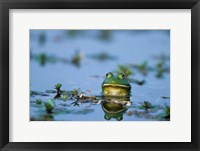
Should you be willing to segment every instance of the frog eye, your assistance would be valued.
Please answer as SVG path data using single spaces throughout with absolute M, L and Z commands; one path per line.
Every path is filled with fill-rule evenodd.
M 110 72 L 106 74 L 107 79 L 108 78 L 110 78 L 114 75 Z
M 117 76 L 121 79 L 124 79 L 125 77 L 126 76 L 122 73 L 121 73 Z

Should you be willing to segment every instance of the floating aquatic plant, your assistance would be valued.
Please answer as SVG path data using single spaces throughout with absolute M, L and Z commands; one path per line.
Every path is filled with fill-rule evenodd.
M 69 59 L 57 57 L 53 55 L 48 55 L 45 53 L 35 54 L 31 54 L 31 59 L 36 60 L 34 61 L 40 62 L 38 63 L 42 66 L 44 66 L 48 63 L 55 63 L 60 62 L 65 64 L 70 63 L 75 66 L 79 67 L 82 60 L 83 60 L 84 56 L 82 52 L 76 52 L 74 56 L 71 57 L 71 59 Z
M 131 65 L 142 74 L 146 76 L 150 70 L 151 72 L 152 70 L 152 68 L 148 66 L 148 62 L 146 61 L 142 62 L 144 63 L 139 64 Z
M 38 99 L 35 101 L 37 105 L 41 105 L 42 104 L 42 100 Z
M 56 84 L 54 88 L 56 89 L 56 96 L 53 98 L 60 98 L 62 91 L 61 90 L 62 84 L 58 83 L 59 84 Z
M 110 40 L 112 35 L 111 36 L 112 32 L 111 30 L 101 30 L 99 33 L 99 38 L 102 40 L 106 41 Z
M 117 74 L 122 73 L 126 76 L 124 77 L 128 77 L 127 78 L 131 75 L 132 75 L 132 70 L 131 72 L 130 66 L 126 65 L 128 66 L 120 65 L 118 66 L 118 70 L 115 71 Z
M 60 91 L 60 89 L 62 86 L 63 85 L 59 83 L 55 85 L 55 89 L 58 91 Z
M 80 95 L 78 94 L 82 91 L 79 89 L 74 89 L 72 92 L 72 96 L 76 97 Z
M 167 66 L 167 62 L 166 64 L 167 60 L 165 56 L 164 56 L 162 57 L 161 58 L 156 65 L 155 69 L 156 73 L 156 77 L 158 78 L 162 78 L 164 73 L 167 72 L 169 72 L 170 68 L 169 70 L 169 66 Z
M 62 100 L 65 101 L 67 100 L 67 95 L 65 93 L 62 97 Z
M 32 54 L 32 57 L 31 58 L 39 62 L 40 65 L 43 66 L 47 64 L 48 63 L 54 63 L 59 60 L 54 56 L 50 56 L 44 53 L 39 53 L 41 54 Z
M 45 104 L 46 111 L 49 113 L 51 113 L 55 106 L 55 101 L 53 99 L 49 99 Z
M 170 117 L 170 106 L 166 106 L 164 110 L 164 112 L 163 117 L 169 119 Z
M 156 64 L 156 71 L 157 69 L 156 77 L 158 78 L 162 78 L 163 77 L 164 69 L 163 68 L 164 62 L 160 62 Z
M 150 102 L 147 101 L 142 102 L 140 106 L 136 107 L 140 109 L 144 109 L 146 111 L 148 110 L 148 111 L 154 111 L 155 109 L 160 109 L 160 106 L 156 106 L 151 104 Z M 154 110 L 152 110 L 153 108 Z M 151 109 L 151 110 L 150 110 Z
M 146 110 L 150 108 L 152 108 L 152 106 L 150 102 L 146 101 L 145 100 L 142 104 L 142 107 Z
M 71 59 L 71 63 L 76 66 L 79 67 L 80 67 L 80 64 L 84 57 L 83 53 L 79 51 L 75 53 L 75 54 Z

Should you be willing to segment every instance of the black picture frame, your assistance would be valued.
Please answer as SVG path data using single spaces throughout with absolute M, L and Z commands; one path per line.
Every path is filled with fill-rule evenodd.
M 0 46 L 0 114 L 0 148 L 5 151 L 10 150 L 14 151 L 29 150 L 100 150 L 161 150 L 165 151 L 169 150 L 184 151 L 190 151 L 188 150 L 196 151 L 200 150 L 200 128 L 200 106 L 199 99 L 200 93 L 198 93 L 198 89 L 200 85 L 199 75 L 200 71 L 200 53 L 198 52 L 200 48 L 200 4 L 199 0 L 56 0 L 0 0 Z M 166 143 L 152 142 L 129 143 L 127 142 L 119 143 L 113 142 L 97 142 L 93 143 L 89 142 L 88 143 L 78 142 L 69 143 L 69 142 L 64 143 L 58 142 L 52 143 L 42 142 L 44 143 L 33 142 L 35 143 L 27 142 L 9 142 L 9 9 L 191 9 L 191 25 L 192 29 L 191 34 L 191 43 L 192 57 L 191 68 L 192 70 L 191 75 L 192 79 L 191 80 L 192 107 L 191 120 L 192 118 L 191 127 L 192 127 L 191 134 L 192 137 L 191 142 L 164 142 Z

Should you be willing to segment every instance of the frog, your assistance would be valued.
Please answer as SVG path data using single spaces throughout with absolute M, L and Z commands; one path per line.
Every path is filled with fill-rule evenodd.
M 129 97 L 131 92 L 131 86 L 129 82 L 126 78 L 124 74 L 122 73 L 117 74 L 119 75 L 115 75 L 111 72 L 108 72 L 106 75 L 106 77 L 102 84 L 102 90 L 103 96 L 116 96 L 125 97 Z

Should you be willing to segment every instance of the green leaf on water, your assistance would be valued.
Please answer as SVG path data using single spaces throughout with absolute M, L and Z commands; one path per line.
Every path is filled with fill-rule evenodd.
M 152 104 L 150 102 L 146 101 L 145 101 L 141 104 L 142 105 L 138 107 L 141 109 L 147 110 L 153 108 Z
M 164 118 L 170 118 L 170 106 L 166 106 L 164 110 Z
M 49 113 L 51 113 L 55 106 L 55 101 L 53 99 L 49 99 L 51 100 L 48 100 L 45 104 L 46 111 Z
M 37 105 L 41 105 L 42 104 L 42 100 L 38 99 L 37 98 L 36 103 Z
M 117 70 L 115 72 L 118 74 L 123 73 L 124 74 L 126 78 L 130 76 L 131 74 L 132 76 L 132 70 L 131 72 L 130 66 L 119 65 Z
M 63 85 L 59 83 L 55 85 L 55 89 L 60 89 L 62 86 Z
M 83 60 L 84 56 L 82 52 L 78 51 L 77 50 L 74 56 L 73 55 L 71 59 L 71 63 L 77 67 L 80 67 L 81 61 Z

